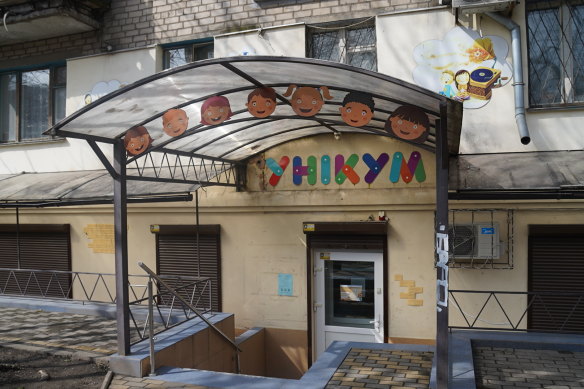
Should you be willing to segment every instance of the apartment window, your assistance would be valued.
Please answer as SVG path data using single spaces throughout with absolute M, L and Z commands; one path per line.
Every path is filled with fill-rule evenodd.
M 168 69 L 187 64 L 188 63 L 201 60 L 213 58 L 214 54 L 214 46 L 213 42 L 205 42 L 201 43 L 197 43 L 164 48 L 164 69 Z
M 49 138 L 41 134 L 65 116 L 66 80 L 66 66 L 56 66 L 31 70 L 15 71 L 0 73 L 0 143 L 18 142 L 37 139 Z
M 375 25 L 369 20 L 363 21 L 356 21 L 316 26 L 310 26 L 308 32 L 308 50 L 307 55 L 308 57 L 344 63 L 353 66 L 375 71 L 377 70 L 376 42 Z
M 529 102 L 531 107 L 581 105 L 584 101 L 584 40 L 581 36 L 584 32 L 584 0 L 562 0 L 558 1 L 544 0 L 526 2 L 529 69 Z

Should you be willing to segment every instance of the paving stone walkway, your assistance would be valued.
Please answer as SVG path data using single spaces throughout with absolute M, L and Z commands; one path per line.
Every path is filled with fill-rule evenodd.
M 124 389 L 145 388 L 152 389 L 156 388 L 175 389 L 206 389 L 209 387 L 196 385 L 175 383 L 176 382 L 166 382 L 157 380 L 154 378 L 147 377 L 141 378 L 127 377 L 116 374 L 110 384 L 109 389 Z
M 579 389 L 584 388 L 584 352 L 504 348 L 498 347 L 474 347 L 473 352 L 477 389 L 502 389 L 533 388 L 556 389 Z
M 59 354 L 58 350 L 69 354 L 73 352 L 83 359 L 91 359 L 106 356 L 117 352 L 117 334 L 116 321 L 97 316 L 12 308 L 0 307 L 0 344 L 12 347 L 26 347 L 40 351 Z M 137 332 L 131 327 L 131 343 L 139 339 Z
M 352 348 L 327 385 L 326 389 L 376 388 L 385 389 L 398 388 L 402 389 L 413 388 L 428 388 L 429 385 L 433 354 L 432 352 L 386 350 L 376 350 Z

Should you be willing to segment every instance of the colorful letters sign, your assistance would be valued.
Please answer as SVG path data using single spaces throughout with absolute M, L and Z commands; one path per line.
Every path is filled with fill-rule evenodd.
M 334 182 L 339 185 L 344 184 L 347 180 L 354 185 L 358 184 L 361 179 L 356 168 L 361 161 L 369 169 L 363 180 L 368 184 L 372 184 L 381 177 L 383 177 L 382 170 L 388 165 L 389 170 L 384 179 L 395 184 L 401 180 L 405 183 L 409 183 L 414 180 L 419 183 L 426 181 L 426 173 L 420 152 L 414 150 L 407 160 L 402 152 L 396 152 L 391 155 L 387 153 L 382 153 L 376 158 L 368 153 L 363 154 L 361 158 L 356 154 L 352 154 L 345 159 L 345 155 L 337 154 L 334 158 Z M 292 182 L 298 186 L 303 184 L 303 177 L 306 177 L 306 182 L 310 185 L 316 185 L 320 171 L 320 182 L 324 185 L 329 185 L 331 181 L 331 156 L 323 155 L 320 159 L 320 167 L 318 163 L 318 159 L 314 156 L 308 156 L 304 165 L 302 157 L 296 156 L 292 158 Z M 272 174 L 269 179 L 269 184 L 274 187 L 280 182 L 290 162 L 289 156 L 282 156 L 278 162 L 272 158 L 266 158 L 266 166 Z

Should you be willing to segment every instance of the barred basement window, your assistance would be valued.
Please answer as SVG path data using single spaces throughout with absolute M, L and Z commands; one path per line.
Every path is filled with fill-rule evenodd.
M 376 42 L 375 25 L 372 19 L 366 19 L 359 21 L 350 21 L 339 23 L 309 26 L 308 32 L 307 53 L 308 57 L 343 63 L 373 71 L 377 70 Z
M 531 107 L 581 105 L 584 101 L 584 39 L 582 35 L 584 31 L 584 0 L 533 0 L 526 3 L 529 70 L 529 102 Z

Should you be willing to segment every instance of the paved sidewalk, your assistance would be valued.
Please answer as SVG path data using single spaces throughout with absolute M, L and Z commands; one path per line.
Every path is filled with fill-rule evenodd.
M 0 307 L 0 344 L 11 347 L 17 347 L 57 354 L 69 354 L 74 353 L 79 359 L 92 359 L 106 356 L 117 352 L 117 336 L 116 321 L 105 319 L 101 317 L 77 314 L 70 314 L 59 312 L 50 312 Z M 132 331 L 133 341 L 138 339 L 136 332 Z
M 584 352 L 561 351 L 549 350 L 525 349 L 494 347 L 474 347 L 473 352 L 477 389 L 506 389 L 525 388 L 566 389 L 584 388 Z
M 433 352 L 386 350 L 376 350 L 352 348 L 327 385 L 325 389 L 380 388 L 388 389 L 393 388 L 407 389 L 418 388 L 429 388 Z
M 147 377 L 141 378 L 127 377 L 119 375 L 115 375 L 108 389 L 119 389 L 150 388 L 185 389 L 206 389 L 209 387 L 196 385 L 175 383 L 176 382 L 168 382 L 156 380 L 156 377 Z

